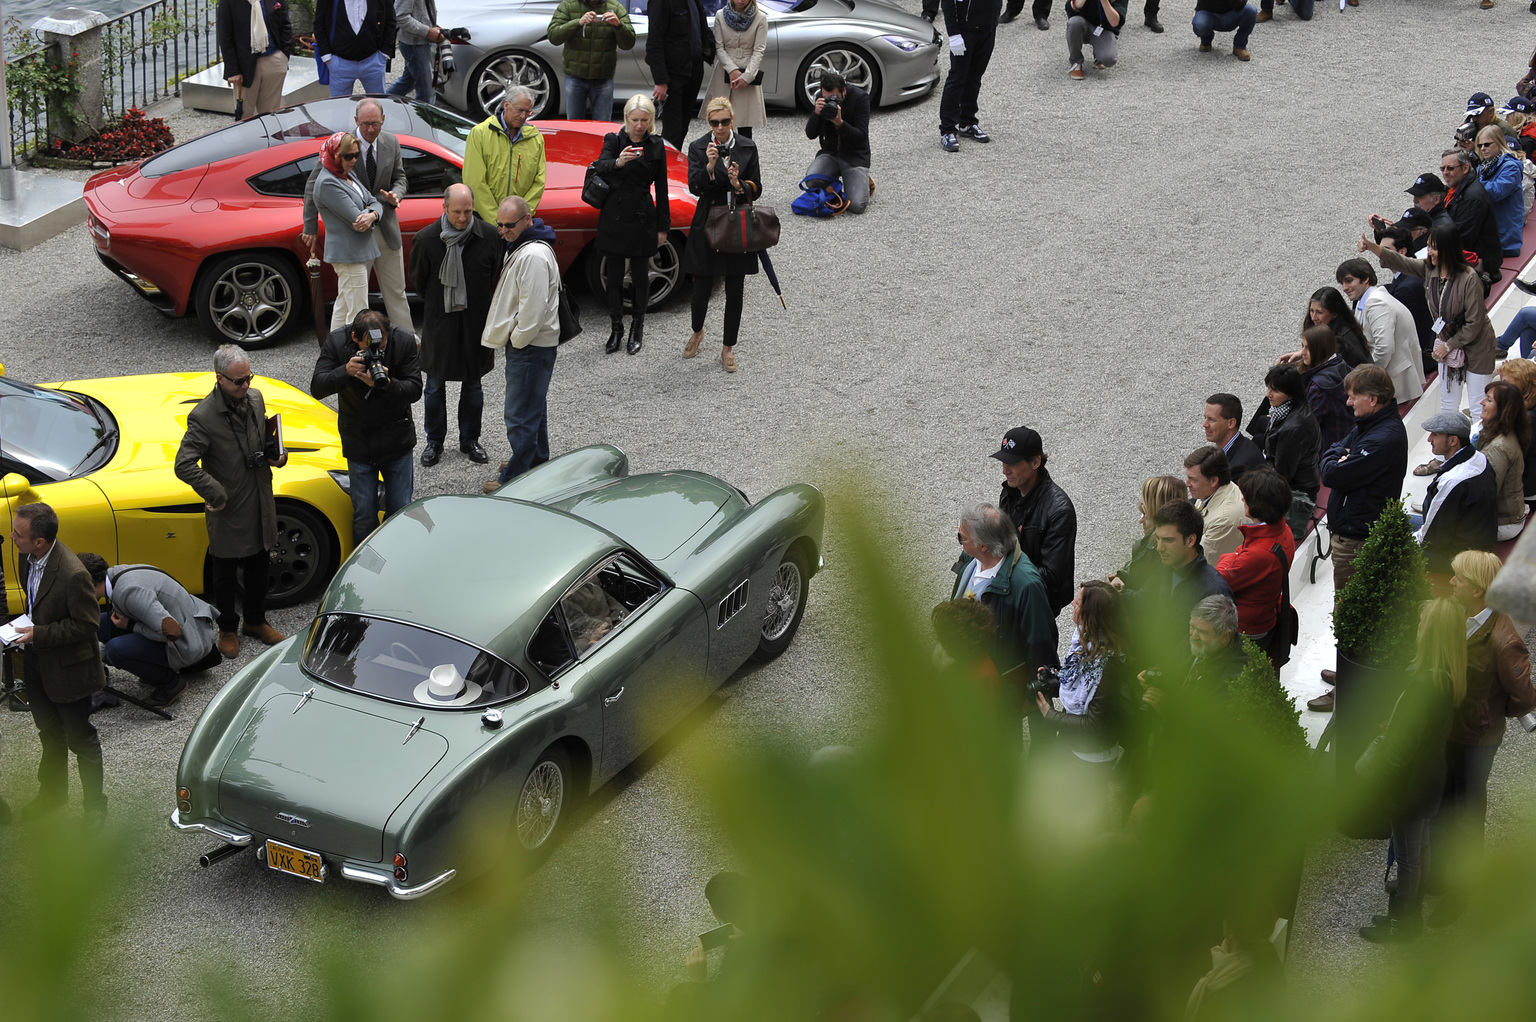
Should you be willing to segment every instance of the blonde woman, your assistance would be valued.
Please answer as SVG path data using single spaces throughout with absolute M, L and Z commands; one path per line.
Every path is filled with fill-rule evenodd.
M 1504 258 L 1513 258 L 1520 255 L 1525 217 L 1522 160 L 1509 150 L 1503 128 L 1491 124 L 1479 131 L 1474 142 L 1479 160 L 1477 175 L 1487 195 L 1494 214 Z
M 1397 889 L 1389 895 L 1388 915 L 1373 917 L 1372 925 L 1359 929 L 1362 937 L 1374 943 L 1406 942 L 1422 932 L 1422 875 L 1428 827 L 1438 810 L 1446 776 L 1446 749 L 1455 710 L 1466 694 L 1467 674 L 1466 614 L 1461 604 L 1449 598 L 1427 601 L 1421 609 L 1415 655 L 1404 690 L 1394 708 L 1384 734 L 1378 737 L 1356 764 L 1356 771 L 1372 784 L 1390 821 L 1394 853 L 1398 864 Z
M 1130 558 L 1122 568 L 1108 576 L 1107 580 L 1118 588 L 1138 589 L 1143 586 L 1160 567 L 1153 536 L 1153 517 L 1159 508 L 1170 502 L 1188 499 L 1188 490 L 1184 479 L 1169 475 L 1159 475 L 1147 479 L 1142 486 L 1138 506 L 1142 536 L 1132 545 Z
M 606 256 L 606 289 L 612 330 L 604 352 L 614 354 L 624 342 L 623 311 L 623 280 L 626 260 L 629 266 L 632 289 L 632 320 L 626 348 L 628 355 L 636 355 L 642 348 L 644 319 L 649 298 L 649 262 L 668 237 L 670 221 L 666 146 L 656 131 L 656 110 L 651 98 L 637 93 L 624 104 L 624 129 L 606 136 L 595 170 L 612 188 L 599 213 L 596 248 Z
M 731 201 L 750 202 L 761 196 L 759 155 L 754 141 L 733 131 L 734 111 L 731 101 L 722 97 L 708 101 L 705 114 L 710 131 L 690 144 L 688 151 L 689 190 L 699 197 L 683 261 L 683 270 L 693 276 L 691 309 L 693 333 L 684 348 L 683 358 L 694 358 L 699 352 L 715 277 L 724 277 L 726 297 L 721 363 L 726 372 L 736 373 L 738 366 L 734 353 L 741 318 L 744 275 L 758 273 L 757 253 L 723 253 L 711 248 L 704 228 L 711 209 Z
M 740 135 L 750 138 L 754 127 L 766 125 L 766 110 L 761 86 L 754 84 L 766 51 L 768 32 L 765 13 L 758 7 L 757 0 L 729 0 L 715 15 L 714 26 L 717 55 L 711 80 L 700 114 L 707 117 L 709 101 L 728 96 L 734 108 L 734 128 Z

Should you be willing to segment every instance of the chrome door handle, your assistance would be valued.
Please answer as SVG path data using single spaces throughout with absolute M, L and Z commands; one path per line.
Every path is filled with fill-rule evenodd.
M 622 696 L 626 688 L 622 687 L 618 691 L 611 696 L 603 698 L 605 705 L 611 705 L 619 700 Z

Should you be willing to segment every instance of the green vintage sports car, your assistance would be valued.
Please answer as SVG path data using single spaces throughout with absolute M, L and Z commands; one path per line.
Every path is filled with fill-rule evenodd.
M 460 837 L 472 821 L 503 820 L 511 842 L 532 853 L 548 847 L 576 801 L 616 774 L 751 658 L 771 658 L 788 647 L 802 618 L 810 579 L 821 563 L 824 499 L 810 484 L 785 487 L 754 505 L 737 489 L 711 476 L 683 471 L 630 476 L 623 451 L 597 445 L 554 459 L 489 495 L 447 495 L 418 500 L 386 522 L 350 555 L 329 585 L 309 632 L 270 649 L 237 674 L 214 698 L 190 734 L 179 765 L 173 828 L 211 834 L 227 843 L 202 858 L 205 865 L 250 846 L 270 868 L 321 882 L 333 876 L 384 886 L 397 898 L 415 898 L 444 886 L 462 866 Z

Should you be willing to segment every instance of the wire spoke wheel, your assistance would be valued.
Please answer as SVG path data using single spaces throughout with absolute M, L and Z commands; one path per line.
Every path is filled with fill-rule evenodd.
M 515 828 L 519 844 L 525 849 L 532 851 L 541 848 L 549 839 L 556 827 L 564 804 L 566 783 L 564 773 L 559 764 L 552 759 L 546 758 L 536 764 L 525 781 L 518 799 L 515 816 Z
M 796 619 L 796 613 L 799 607 L 802 590 L 802 579 L 799 567 L 793 560 L 787 559 L 780 564 L 769 592 L 767 609 L 762 628 L 762 639 L 773 643 L 781 638 Z

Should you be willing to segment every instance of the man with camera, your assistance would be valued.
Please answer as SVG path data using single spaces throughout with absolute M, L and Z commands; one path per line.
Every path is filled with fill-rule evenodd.
M 268 427 L 263 396 L 250 385 L 254 378 L 248 354 L 236 345 L 223 345 L 214 354 L 216 386 L 188 415 L 186 432 L 175 460 L 175 474 L 205 501 L 210 557 L 213 569 L 214 604 L 218 612 L 218 648 L 225 657 L 234 658 L 239 652 L 237 599 L 243 603 L 244 633 L 270 646 L 285 638 L 265 621 L 265 607 L 269 578 L 269 549 L 278 539 L 271 470 L 287 464 L 287 452 L 280 452 Z
M 1118 39 L 1128 8 L 1128 0 L 1067 0 L 1067 40 L 1069 63 L 1069 77 L 1073 80 L 1084 80 L 1083 43 L 1090 42 L 1094 55 L 1095 68 L 1101 70 L 1114 66 L 1118 60 Z
M 870 106 L 869 95 L 857 86 L 848 84 L 841 74 L 825 70 L 821 77 L 821 91 L 806 124 L 806 138 L 819 140 L 820 147 L 805 176 L 823 179 L 828 182 L 841 179 L 849 212 L 861 214 L 867 209 L 871 193 L 870 176 L 871 155 L 868 137 Z
M 941 5 L 950 52 L 950 61 L 940 100 L 940 147 L 949 152 L 959 152 L 959 137 L 963 135 L 979 143 L 990 143 L 991 137 L 977 122 L 980 86 L 993 51 L 1001 6 L 1000 0 L 942 0 Z
M 378 483 L 383 478 L 385 516 L 395 513 L 411 501 L 413 489 L 413 453 L 417 438 L 410 406 L 422 397 L 423 382 L 417 343 L 411 331 L 391 324 L 383 314 L 370 309 L 358 313 L 351 325 L 331 332 L 323 346 L 311 379 L 311 394 L 317 399 L 338 394 L 338 429 L 348 466 L 349 488 L 354 508 L 353 543 L 361 543 L 378 525 Z

